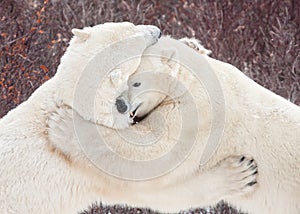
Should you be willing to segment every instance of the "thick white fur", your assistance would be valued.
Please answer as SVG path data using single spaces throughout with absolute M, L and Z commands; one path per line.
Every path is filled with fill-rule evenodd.
M 121 127 L 128 131 L 138 131 L 148 124 L 143 123 L 133 126 L 128 126 L 128 117 L 117 113 L 113 107 L 116 96 L 127 87 L 123 83 L 136 69 L 140 62 L 140 57 L 145 48 L 157 41 L 157 28 L 142 26 L 138 27 L 128 23 L 114 24 L 110 23 L 80 30 L 72 30 L 75 36 L 61 62 L 56 75 L 42 86 L 25 102 L 7 114 L 0 122 L 0 208 L 2 213 L 75 213 L 96 201 L 102 201 L 108 204 L 119 203 L 147 207 L 164 211 L 176 211 L 198 206 L 211 205 L 222 199 L 226 199 L 243 209 L 258 213 L 268 213 L 275 205 L 279 214 L 282 208 L 288 208 L 289 213 L 296 213 L 299 200 L 299 133 L 295 131 L 299 126 L 299 112 L 298 108 L 255 84 L 231 66 L 204 56 L 217 74 L 223 88 L 226 102 L 226 116 L 227 120 L 225 134 L 216 155 L 204 166 L 199 169 L 202 147 L 201 143 L 209 133 L 209 101 L 204 92 L 195 87 L 191 87 L 195 81 L 189 74 L 172 62 L 161 60 L 168 65 L 157 65 L 184 82 L 191 91 L 195 90 L 194 96 L 199 98 L 199 114 L 201 118 L 199 138 L 191 153 L 180 166 L 165 175 L 142 181 L 126 180 L 112 176 L 100 170 L 88 159 L 108 163 L 113 169 L 128 172 L 133 175 L 139 173 L 116 163 L 107 161 L 110 157 L 96 141 L 99 136 L 91 131 L 95 124 L 104 133 L 107 143 L 123 156 L 140 160 L 148 160 L 164 154 L 177 142 L 180 126 L 173 123 L 180 117 L 179 113 L 171 110 L 181 102 L 166 102 L 157 109 L 168 114 L 166 126 L 170 128 L 158 143 L 146 148 L 127 144 L 115 129 Z M 102 70 L 103 61 L 97 57 L 100 51 L 119 41 L 121 44 L 105 50 L 105 59 L 109 65 L 123 57 L 137 55 L 134 60 L 120 64 L 106 76 L 100 84 L 95 86 L 94 80 L 108 70 Z M 246 186 L 250 182 L 255 181 L 255 162 L 249 165 L 249 157 L 240 162 L 240 154 L 252 155 L 259 164 L 259 188 L 253 193 L 256 186 Z M 81 131 L 80 143 L 74 125 L 74 123 Z M 166 50 L 161 46 L 152 46 L 160 52 Z M 153 115 L 152 113 L 144 120 L 149 122 Z M 181 151 L 176 151 L 175 156 L 181 157 Z M 182 43 L 173 42 L 174 48 Z M 91 104 L 90 95 L 96 97 Z M 87 67 L 90 76 L 85 76 Z M 134 40 L 123 40 L 133 36 Z M 179 68 L 178 72 L 169 68 Z M 152 166 L 154 171 L 160 166 Z M 262 107 L 260 100 L 266 102 Z M 194 140 L 193 136 L 185 141 Z M 82 78 L 88 81 L 80 83 Z M 178 96 L 179 101 L 185 96 Z M 81 98 L 74 103 L 74 98 Z M 86 146 L 83 151 L 82 145 Z
M 80 209 L 86 208 L 90 204 L 103 196 L 99 193 L 105 188 L 109 189 L 106 185 L 89 177 L 88 173 L 83 173 L 70 158 L 69 152 L 73 150 L 61 142 L 51 142 L 48 134 L 52 132 L 49 126 L 49 116 L 60 113 L 60 109 L 71 109 L 81 117 L 88 121 L 110 127 L 114 127 L 117 116 L 113 118 L 112 113 L 115 100 L 118 91 L 130 74 L 136 70 L 143 52 L 148 46 L 156 42 L 160 33 L 159 29 L 153 26 L 136 26 L 130 23 L 106 23 L 97 26 L 73 30 L 74 35 L 66 52 L 62 58 L 56 75 L 35 91 L 29 99 L 10 112 L 0 120 L 0 209 L 2 213 L 75 213 Z M 80 88 L 78 92 L 78 85 L 82 78 L 90 80 L 92 84 Z M 135 56 L 132 60 L 117 65 L 116 59 Z M 106 60 L 96 58 L 106 48 Z M 78 148 L 72 155 L 78 157 L 85 156 Z M 94 93 L 90 96 L 96 97 L 96 101 L 90 105 L 91 99 L 88 95 L 90 89 Z M 85 69 L 88 65 L 95 69 L 85 75 Z M 104 76 L 99 83 L 93 83 L 93 79 L 97 79 L 100 75 Z M 81 97 L 76 104 L 73 99 L 79 94 Z M 72 142 L 71 136 L 66 132 L 62 135 L 70 137 L 68 141 Z M 64 154 L 63 148 L 68 148 L 68 152 Z M 115 65 L 113 70 L 108 70 L 111 65 Z M 124 49 L 136 45 L 135 49 Z M 87 162 L 86 168 L 90 167 L 91 163 Z M 61 147 L 56 147 L 57 143 Z
M 159 72 L 167 72 L 171 77 L 176 69 L 168 63 L 174 60 L 179 60 L 189 67 L 193 63 L 198 66 L 200 73 L 209 72 L 215 73 L 221 86 L 225 101 L 225 127 L 218 149 L 211 158 L 200 170 L 204 173 L 227 156 L 242 154 L 251 156 L 256 160 L 258 168 L 258 188 L 252 194 L 224 196 L 223 199 L 240 209 L 246 212 L 258 214 L 265 213 L 288 213 L 295 214 L 300 213 L 300 113 L 299 107 L 257 84 L 232 65 L 210 58 L 205 50 L 201 51 L 194 46 L 195 40 L 184 39 L 184 43 L 192 43 L 191 47 L 195 48 L 200 54 L 194 51 L 183 51 L 182 44 L 169 38 L 163 38 L 155 45 L 147 49 L 144 55 L 156 53 L 164 56 L 163 52 L 169 51 L 173 53 L 168 61 L 158 61 L 153 57 L 144 57 L 138 69 L 129 79 L 129 89 L 127 93 L 130 102 L 134 107 L 141 103 L 154 102 L 166 98 L 148 117 L 157 111 L 165 113 L 169 127 L 169 136 L 174 136 L 181 130 L 173 124 L 179 124 L 178 117 L 173 117 L 176 113 L 176 103 L 189 106 L 191 103 L 184 101 L 186 94 L 171 100 L 162 93 L 160 96 L 152 90 L 143 89 L 143 84 L 152 84 L 154 89 L 166 91 L 162 86 L 170 85 L 162 78 L 155 78 L 155 82 L 147 75 L 142 74 L 149 71 L 153 75 L 164 77 Z M 181 66 L 177 72 L 177 80 L 184 84 L 192 95 L 199 111 L 200 128 L 197 142 L 189 157 L 189 161 L 185 161 L 177 170 L 184 169 L 184 173 L 197 167 L 197 159 L 203 152 L 212 118 L 211 101 L 214 97 L 213 93 L 207 94 L 203 84 L 185 67 Z M 141 105 L 136 112 L 144 114 L 152 110 L 150 105 Z M 205 199 L 209 198 L 218 193 L 219 189 L 212 192 L 207 191 L 204 195 L 208 198 L 202 199 L 202 204 L 208 203 Z M 153 69 L 152 62 L 156 67 L 169 65 L 170 69 Z M 133 82 L 141 82 L 140 89 L 131 86 Z M 188 115 L 190 111 L 183 111 L 182 115 Z M 207 62 L 211 66 L 208 71 Z M 208 182 L 212 187 L 215 183 Z M 162 80 L 165 84 L 159 84 Z

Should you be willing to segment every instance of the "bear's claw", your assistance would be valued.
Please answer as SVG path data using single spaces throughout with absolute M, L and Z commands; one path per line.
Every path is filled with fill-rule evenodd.
M 224 186 L 223 186 L 225 194 L 231 196 L 238 195 L 242 195 L 253 192 L 256 188 L 258 183 L 257 184 L 257 180 L 258 172 L 257 165 L 254 159 L 243 156 L 232 156 L 227 158 L 220 162 L 219 167 L 220 172 L 222 173 L 223 181 Z

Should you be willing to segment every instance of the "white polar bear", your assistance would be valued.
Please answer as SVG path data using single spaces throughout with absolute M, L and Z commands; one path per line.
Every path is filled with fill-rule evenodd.
M 158 123 L 151 132 L 143 124 L 132 126 L 128 121 L 131 117 L 127 113 L 130 108 L 119 93 L 127 90 L 127 79 L 138 67 L 143 51 L 149 46 L 157 42 L 160 35 L 159 29 L 153 26 L 138 26 L 128 23 L 109 23 L 89 28 L 72 30 L 74 37 L 61 61 L 56 75 L 39 88 L 28 100 L 10 112 L 0 120 L 0 209 L 2 213 L 75 213 L 98 201 L 109 204 L 116 203 L 123 203 L 166 211 L 177 211 L 193 207 L 212 204 L 227 196 L 241 197 L 250 194 L 255 190 L 257 170 L 255 160 L 241 156 L 218 156 L 226 158 L 208 169 L 199 169 L 200 159 L 197 148 L 190 156 L 189 138 L 178 144 L 176 136 L 169 136 L 167 131 L 156 140 L 161 127 Z M 150 139 L 157 143 L 141 146 L 141 143 L 147 143 Z M 168 123 L 172 129 L 177 127 Z M 185 128 L 194 130 L 193 126 Z M 170 155 L 165 155 L 171 149 Z M 173 152 L 172 147 L 176 148 Z
M 207 51 L 198 44 L 196 40 L 183 39 L 182 41 L 203 54 L 196 53 L 193 49 L 188 50 L 179 42 L 169 38 L 161 38 L 159 42 L 145 51 L 139 69 L 131 75 L 128 82 L 129 89 L 122 93 L 120 99 L 125 99 L 130 109 L 126 113 L 129 117 L 128 122 L 140 126 L 154 127 L 158 118 L 164 117 L 169 136 L 175 136 L 180 130 L 176 124 L 182 124 L 181 117 L 188 117 L 188 124 L 199 118 L 199 126 L 198 137 L 189 157 L 176 171 L 185 170 L 184 175 L 189 169 L 198 167 L 197 158 L 202 155 L 202 160 L 207 164 L 200 166 L 200 172 L 205 173 L 214 168 L 216 163 L 231 155 L 244 154 L 251 156 L 256 160 L 259 172 L 257 190 L 245 196 L 224 194 L 222 198 L 243 211 L 256 214 L 265 213 L 288 213 L 295 214 L 300 213 L 300 108 L 257 84 L 232 65 L 214 59 L 206 55 Z M 224 107 L 224 129 L 218 145 L 211 146 L 218 149 L 214 152 L 207 143 L 208 128 L 218 129 L 218 124 L 212 126 L 213 114 Z M 221 188 L 206 192 L 206 197 L 215 200 L 214 196 L 225 190 Z M 178 93 L 174 93 L 182 83 L 185 89 Z M 218 81 L 212 78 L 207 79 L 212 71 L 216 76 Z M 178 106 L 181 106 L 181 116 L 178 116 Z M 192 134 L 184 140 L 194 140 Z M 204 151 L 213 154 L 209 159 Z M 206 80 L 214 80 L 214 83 L 207 84 Z M 222 123 L 222 116 L 218 115 L 217 119 Z M 186 99 L 191 93 L 194 99 Z M 191 107 L 196 104 L 198 112 Z M 221 93 L 216 90 L 221 85 Z M 216 109 L 212 108 L 215 101 Z M 213 183 L 216 177 L 211 177 Z M 222 105 L 222 96 L 225 100 Z M 204 204 L 205 199 L 201 198 Z
M 177 211 L 193 207 L 212 204 L 226 196 L 241 196 L 250 194 L 255 190 L 257 170 L 255 161 L 241 156 L 223 155 L 224 159 L 204 171 L 199 169 L 200 160 L 194 151 L 189 155 L 192 140 L 186 136 L 180 143 L 175 136 L 168 136 L 168 132 L 164 132 L 162 136 L 156 136 L 163 124 L 157 123 L 152 132 L 141 125 L 132 126 L 128 121 L 128 113 L 129 108 L 119 95 L 120 91 L 127 91 L 127 79 L 138 67 L 144 50 L 156 42 L 160 36 L 160 30 L 153 26 L 138 26 L 128 23 L 108 23 L 90 28 L 76 29 L 72 31 L 75 36 L 62 59 L 56 75 L 42 86 L 25 102 L 2 118 L 0 122 L 0 208 L 2 213 L 76 213 L 96 201 L 101 201 L 108 204 L 122 203 L 156 209 L 163 211 Z M 198 128 L 191 123 L 190 130 Z
M 81 172 L 63 149 L 68 147 L 68 152 L 73 150 L 71 146 L 61 144 L 61 147 L 56 147 L 56 142 L 51 142 L 48 132 L 48 117 L 64 108 L 73 110 L 86 120 L 113 128 L 118 118 L 112 118 L 111 107 L 116 100 L 112 98 L 120 86 L 138 66 L 141 55 L 146 48 L 156 42 L 161 34 L 159 29 L 154 26 L 136 26 L 130 23 L 106 23 L 98 26 L 72 30 L 74 36 L 65 54 L 62 58 L 56 75 L 44 84 L 26 101 L 10 112 L 0 120 L 0 209 L 2 213 L 75 213 L 84 208 L 102 196 L 100 193 L 106 185 L 98 185 L 101 179 L 97 182 L 93 178 L 89 178 L 88 173 Z M 85 95 L 92 91 L 97 101 L 90 105 L 91 99 Z M 133 57 L 135 58 L 120 65 L 120 61 Z M 84 74 L 84 68 L 88 65 L 93 68 Z M 80 157 L 81 153 L 76 150 L 72 155 Z M 92 81 L 99 80 L 102 87 Z M 84 85 L 87 81 L 91 82 L 88 86 Z M 77 103 L 76 96 L 81 96 Z M 127 49 L 135 44 L 135 48 Z M 94 56 L 103 57 L 99 59 Z M 90 163 L 85 167 L 89 168 Z M 112 66 L 114 70 L 109 70 Z M 104 50 L 105 54 L 101 54 Z

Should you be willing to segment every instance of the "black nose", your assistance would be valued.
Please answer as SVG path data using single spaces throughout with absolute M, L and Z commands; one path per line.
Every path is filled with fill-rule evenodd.
M 158 37 L 159 38 L 161 38 L 162 34 L 161 30 Z
M 122 98 L 117 98 L 115 104 L 118 111 L 118 112 L 123 114 L 124 113 L 127 111 L 128 107 L 125 102 Z

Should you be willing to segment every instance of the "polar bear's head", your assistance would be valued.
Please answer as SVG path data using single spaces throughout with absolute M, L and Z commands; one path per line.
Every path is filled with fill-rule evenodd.
M 126 22 L 121 23 L 107 23 L 81 29 L 72 29 L 74 35 L 66 52 L 62 58 L 57 73 L 54 78 L 59 102 L 69 106 L 86 120 L 102 125 L 115 128 L 122 127 L 122 123 L 124 115 L 119 113 L 116 108 L 115 102 L 117 95 L 127 87 L 126 83 L 129 77 L 137 68 L 144 50 L 151 45 L 157 42 L 161 35 L 160 31 L 157 27 L 149 25 L 136 25 Z
M 123 108 L 121 112 L 121 108 L 118 109 L 120 113 L 127 114 L 127 122 L 131 123 L 135 123 L 140 121 L 162 103 L 167 97 L 167 100 L 173 99 L 182 95 L 189 89 L 195 80 L 195 76 L 190 73 L 186 66 L 191 64 L 190 63 L 184 64 L 184 59 L 190 58 L 184 54 L 191 54 L 188 52 L 183 52 L 187 49 L 182 48 L 183 44 L 188 45 L 198 52 L 192 53 L 197 56 L 199 53 L 205 57 L 210 52 L 202 47 L 198 41 L 194 39 L 182 39 L 178 41 L 167 37 L 162 37 L 158 43 L 148 48 L 144 53 L 140 64 L 136 72 L 130 75 L 128 82 L 128 89 L 122 93 L 118 97 L 117 101 Z
M 144 53 L 138 68 L 129 78 L 127 82 L 128 89 L 122 92 L 115 102 L 119 106 L 118 111 L 123 114 L 127 115 L 127 122 L 130 124 L 138 122 L 146 116 L 160 104 L 164 100 L 171 95 L 177 85 L 177 79 L 180 66 L 178 60 L 179 54 L 175 47 L 169 46 L 168 38 L 163 38 L 156 44 L 148 48 Z
M 159 55 L 146 55 L 143 57 L 140 65 L 136 72 L 131 75 L 128 80 L 128 90 L 124 94 L 126 100 L 126 97 L 130 106 L 129 115 L 129 122 L 133 123 L 137 122 L 141 120 L 146 116 L 160 104 L 168 97 L 174 96 L 173 92 L 175 91 L 178 84 L 178 79 L 176 78 L 178 74 L 179 65 L 176 59 L 178 55 L 177 51 L 171 48 L 165 47 Z

